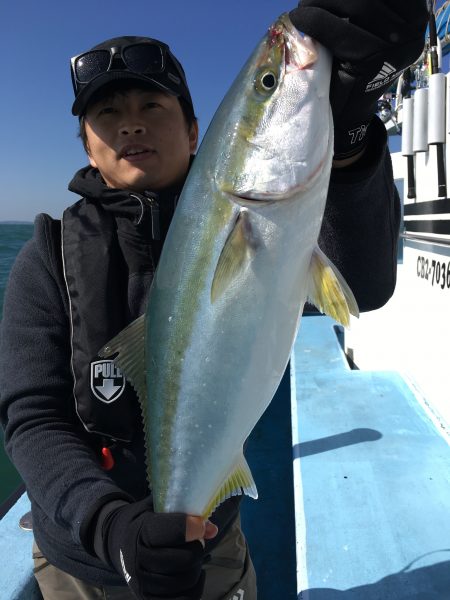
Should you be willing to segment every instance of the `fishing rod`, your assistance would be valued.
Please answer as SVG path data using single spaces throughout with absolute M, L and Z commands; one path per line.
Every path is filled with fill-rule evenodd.
M 428 1 L 429 15 L 429 35 L 430 41 L 429 58 L 428 62 L 430 75 L 429 80 L 430 101 L 429 110 L 429 125 L 428 144 L 436 146 L 437 162 L 438 188 L 438 197 L 442 198 L 447 196 L 446 183 L 444 151 L 445 135 L 445 74 L 441 73 L 438 56 L 438 46 L 435 15 L 434 14 L 432 2 Z

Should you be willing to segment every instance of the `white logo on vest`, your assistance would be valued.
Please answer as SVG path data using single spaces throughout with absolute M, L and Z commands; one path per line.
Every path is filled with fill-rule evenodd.
M 126 381 L 120 369 L 116 366 L 112 360 L 99 360 L 91 363 L 91 372 L 90 381 L 93 394 L 102 402 L 109 404 L 118 399 L 124 390 Z

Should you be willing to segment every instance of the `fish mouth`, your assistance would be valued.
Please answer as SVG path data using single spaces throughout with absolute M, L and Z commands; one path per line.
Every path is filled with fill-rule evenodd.
M 289 12 L 284 12 L 286 13 L 281 14 L 277 21 L 275 22 L 269 30 L 270 33 L 274 34 L 283 32 L 284 29 L 289 35 L 302 38 L 301 34 L 293 24 L 289 16 Z
M 293 24 L 288 13 L 283 13 L 271 27 L 268 32 L 268 45 L 272 46 L 278 43 L 282 44 L 284 52 L 284 68 L 286 74 L 300 70 L 309 69 L 316 63 L 318 56 L 316 42 L 310 37 L 300 32 Z

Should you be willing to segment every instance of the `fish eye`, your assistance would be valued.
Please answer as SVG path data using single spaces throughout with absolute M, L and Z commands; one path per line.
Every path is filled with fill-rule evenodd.
M 274 87 L 276 83 L 276 79 L 273 73 L 267 72 L 269 73 L 264 74 L 262 78 L 261 77 L 261 82 L 263 86 L 265 89 L 270 90 Z
M 255 86 L 258 92 L 266 94 L 274 91 L 277 85 L 277 79 L 276 74 L 272 71 L 266 69 L 259 73 L 256 79 Z

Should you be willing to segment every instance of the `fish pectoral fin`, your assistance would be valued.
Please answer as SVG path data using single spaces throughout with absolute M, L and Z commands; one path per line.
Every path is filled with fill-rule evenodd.
M 242 454 L 238 462 L 233 469 L 230 474 L 211 499 L 202 515 L 206 520 L 212 514 L 216 507 L 220 505 L 225 500 L 234 496 L 245 494 L 255 499 L 258 498 L 257 488 L 247 462 L 243 454 Z
M 214 303 L 229 287 L 247 267 L 255 251 L 259 244 L 252 227 L 247 208 L 242 208 L 235 223 L 235 225 L 228 237 L 223 248 L 218 261 L 211 286 L 211 302 Z
M 312 254 L 310 269 L 310 278 L 308 292 L 308 300 L 318 308 L 322 312 L 333 318 L 347 328 L 350 323 L 350 314 L 359 318 L 359 311 L 358 306 L 353 294 L 348 285 L 339 271 L 317 245 Z

